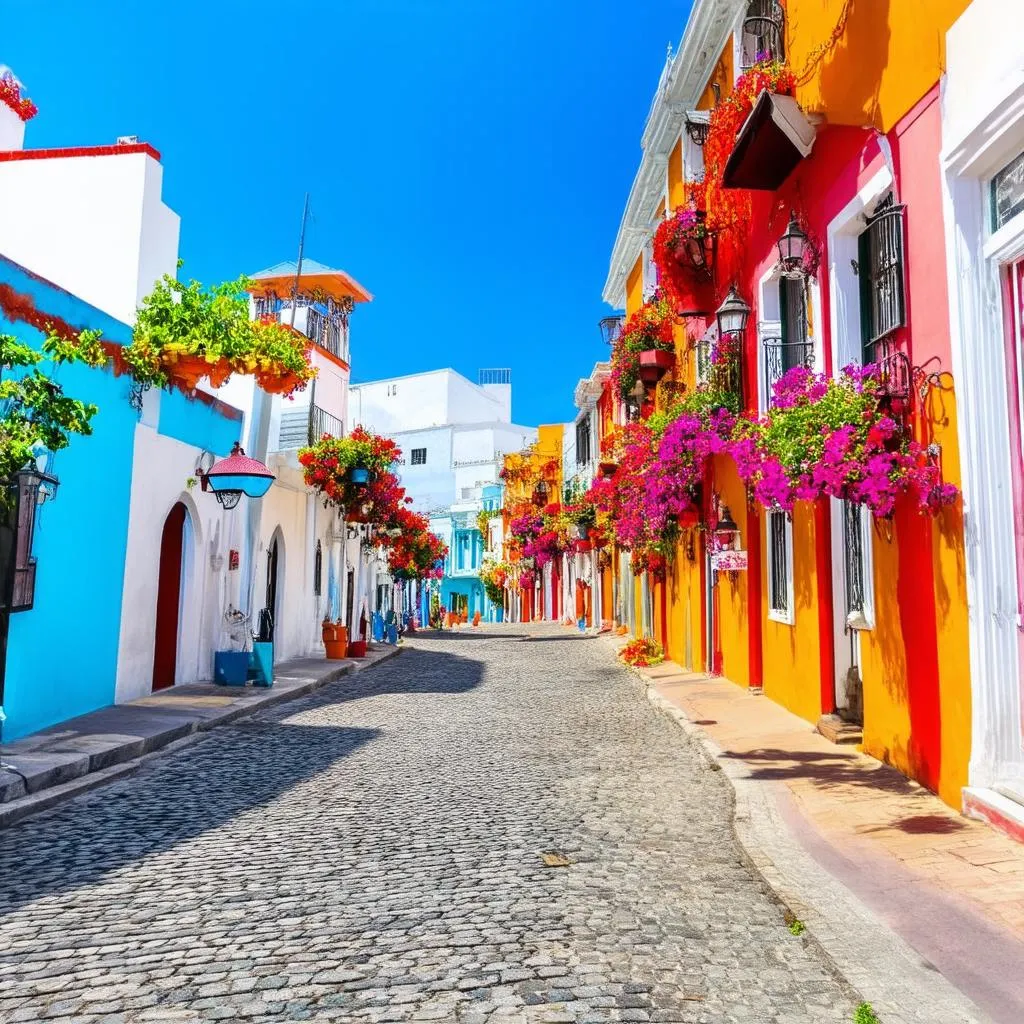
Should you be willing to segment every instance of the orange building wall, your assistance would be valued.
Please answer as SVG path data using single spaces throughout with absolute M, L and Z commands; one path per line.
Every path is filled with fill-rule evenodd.
M 945 64 L 945 33 L 968 6 L 969 0 L 929 0 L 925 4 L 896 0 L 786 0 L 786 37 L 788 61 L 801 81 L 808 72 L 809 81 L 797 87 L 796 98 L 807 112 L 826 114 L 829 124 L 873 125 L 887 132 L 939 79 Z M 847 14 L 840 41 L 818 62 L 811 55 L 830 40 L 846 10 Z

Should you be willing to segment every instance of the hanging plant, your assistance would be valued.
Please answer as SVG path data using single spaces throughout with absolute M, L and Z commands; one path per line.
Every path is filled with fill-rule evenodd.
M 647 351 L 674 352 L 674 313 L 668 300 L 658 292 L 630 316 L 614 344 L 611 359 L 611 382 L 613 387 L 622 398 L 629 397 L 640 376 L 640 353 Z
M 654 235 L 652 259 L 657 269 L 659 286 L 677 311 L 693 310 L 701 306 L 711 281 L 717 244 L 716 233 L 709 228 L 704 210 L 697 207 L 697 203 L 703 201 L 700 183 L 690 183 L 687 187 L 688 199 L 660 224 Z
M 166 274 L 144 301 L 137 315 L 132 342 L 122 350 L 122 361 L 133 378 L 140 386 L 177 387 L 191 392 L 204 377 L 216 388 L 222 385 L 235 373 L 252 375 L 266 391 L 290 395 L 306 386 L 317 375 L 309 360 L 310 340 L 286 325 L 266 320 L 250 321 L 247 290 L 252 284 L 244 277 L 208 289 L 195 280 L 184 283 Z
M 790 370 L 774 386 L 774 405 L 763 418 L 739 420 L 731 450 L 742 478 L 752 487 L 755 498 L 766 507 L 791 510 L 795 501 L 834 497 L 864 504 L 880 517 L 892 516 L 897 498 L 905 492 L 915 496 L 920 511 L 933 514 L 958 499 L 958 488 L 942 481 L 941 469 L 932 452 L 911 437 L 906 427 L 888 415 L 883 385 L 874 366 L 862 367 L 848 366 L 838 378 L 829 378 L 801 366 Z
M 357 426 L 347 437 L 337 438 L 325 433 L 320 440 L 299 450 L 298 459 L 303 468 L 305 483 L 320 492 L 326 501 L 352 508 L 356 503 L 364 504 L 376 496 L 379 501 L 387 501 L 394 504 L 378 483 L 388 483 L 381 478 L 386 475 L 394 480 L 398 479 L 386 472 L 401 456 L 401 449 L 391 439 L 371 433 Z M 370 478 L 368 488 L 354 481 L 352 470 L 366 470 Z

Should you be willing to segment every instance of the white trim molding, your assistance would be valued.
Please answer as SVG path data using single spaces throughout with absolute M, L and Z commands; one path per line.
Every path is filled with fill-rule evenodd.
M 1024 218 L 1016 217 L 993 236 L 989 222 L 988 182 L 1008 158 L 1024 150 L 1024 72 L 1017 71 L 1003 79 L 1003 88 L 980 95 L 973 82 L 954 73 L 943 82 L 943 146 L 941 162 L 948 281 L 952 367 L 956 386 L 966 560 L 971 684 L 972 730 L 969 788 L 964 791 L 965 811 L 983 817 L 978 803 L 999 804 L 999 794 L 1024 803 L 1024 740 L 1022 736 L 1020 633 L 1012 484 L 1013 465 L 1008 426 L 1010 415 L 1000 279 L 1000 266 L 1024 253 Z M 950 123 L 949 110 L 971 108 L 976 119 L 969 125 Z M 955 26 L 961 44 L 972 25 Z M 1019 64 L 1024 64 L 1024 44 L 1017 38 Z M 991 23 L 973 30 L 998 31 Z

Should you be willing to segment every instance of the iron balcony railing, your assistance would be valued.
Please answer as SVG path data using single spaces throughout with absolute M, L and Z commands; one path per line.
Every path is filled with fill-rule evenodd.
M 316 300 L 300 295 L 295 300 L 295 328 L 303 333 L 313 342 L 338 358 L 348 361 L 348 312 L 343 304 L 329 301 L 325 311 L 313 304 Z M 254 298 L 254 310 L 257 317 L 274 317 L 287 324 L 291 323 L 291 300 L 284 301 L 272 295 Z
M 788 342 L 779 337 L 765 338 L 762 343 L 766 405 L 772 405 L 775 384 L 788 371 L 799 366 L 813 367 L 814 359 L 814 344 L 809 340 L 794 342 Z
M 296 449 L 315 442 L 325 434 L 337 437 L 344 436 L 344 425 L 340 419 L 315 405 L 305 407 L 293 408 L 282 411 L 279 429 L 277 450 L 282 451 Z

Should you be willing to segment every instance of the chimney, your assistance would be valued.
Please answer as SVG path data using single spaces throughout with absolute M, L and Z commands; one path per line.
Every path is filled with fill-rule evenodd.
M 24 146 L 25 123 L 37 114 L 37 108 L 27 96 L 23 86 L 7 65 L 0 65 L 0 151 L 22 150 Z

